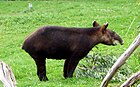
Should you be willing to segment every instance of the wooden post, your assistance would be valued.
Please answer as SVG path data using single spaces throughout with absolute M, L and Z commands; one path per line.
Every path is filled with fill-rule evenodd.
M 0 79 L 4 85 L 4 87 L 16 87 L 16 82 L 14 74 L 13 75 L 12 71 L 7 64 L 6 64 L 2 61 L 0 61 Z
M 109 71 L 108 73 L 102 82 L 100 87 L 107 87 L 108 83 L 112 78 L 119 68 L 120 67 L 123 65 L 128 58 L 140 44 L 140 34 L 139 34 L 132 43 L 129 47 L 118 59 Z
M 138 72 L 133 75 L 124 83 L 119 87 L 131 87 L 131 85 L 133 85 L 139 78 L 140 80 L 140 71 Z

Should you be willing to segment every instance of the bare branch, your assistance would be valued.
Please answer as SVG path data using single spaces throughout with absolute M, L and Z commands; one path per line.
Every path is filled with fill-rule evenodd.
M 117 71 L 125 62 L 128 58 L 140 44 L 140 34 L 139 34 L 132 43 L 129 47 L 118 59 L 109 71 L 108 73 L 102 82 L 100 87 L 107 87 L 108 83 L 112 78 Z

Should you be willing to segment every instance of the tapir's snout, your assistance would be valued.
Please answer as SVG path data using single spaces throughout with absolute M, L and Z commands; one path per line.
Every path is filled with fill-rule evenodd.
M 119 43 L 122 45 L 125 43 L 122 41 Z
M 121 37 L 117 34 L 115 34 L 115 39 L 114 37 L 115 41 L 116 41 L 120 43 L 122 46 L 124 43 L 124 42 Z

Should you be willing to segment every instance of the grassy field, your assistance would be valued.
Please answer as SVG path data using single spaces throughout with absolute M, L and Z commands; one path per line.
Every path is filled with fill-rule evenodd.
M 21 49 L 22 44 L 25 38 L 32 32 L 38 29 L 39 27 L 49 25 L 55 25 L 71 27 L 92 27 L 92 21 L 95 20 L 102 25 L 107 22 L 109 22 L 109 28 L 117 32 L 123 39 L 125 44 L 122 46 L 120 45 L 113 47 L 112 46 L 98 45 L 99 51 L 100 53 L 109 55 L 112 54 L 118 57 L 126 50 L 134 39 L 140 32 L 140 18 L 140 0 L 79 0 L 73 1 L 75 0 L 69 1 L 65 0 L 57 1 L 53 0 L 51 1 L 30 1 L 33 5 L 33 9 L 31 10 L 28 9 L 28 5 L 29 1 L 0 1 L 0 59 L 8 64 L 12 69 L 15 75 L 17 82 L 17 87 L 52 87 L 99 87 L 102 79 L 89 78 L 85 77 L 73 78 L 65 80 L 63 77 L 63 64 L 64 60 L 47 60 L 47 75 L 50 81 L 44 82 L 40 82 L 36 74 L 36 66 L 34 62 L 30 56 Z M 127 63 L 131 69 L 135 72 L 139 71 L 140 65 L 140 47 L 131 56 L 128 60 Z M 115 83 L 110 83 L 109 87 L 115 87 L 119 86 L 122 82 L 113 82 Z M 0 82 L 0 87 L 3 85 Z

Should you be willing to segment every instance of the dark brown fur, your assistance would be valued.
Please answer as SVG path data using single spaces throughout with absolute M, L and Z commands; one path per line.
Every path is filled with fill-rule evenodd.
M 73 73 L 77 65 L 82 58 L 86 56 L 93 47 L 98 44 L 101 43 L 108 45 L 115 45 L 114 41 L 116 40 L 123 44 L 123 42 L 119 35 L 118 35 L 114 32 L 108 29 L 107 28 L 108 24 L 101 26 L 95 21 L 93 23 L 93 27 L 89 28 L 71 28 L 55 26 L 48 26 L 41 28 L 32 34 L 28 37 L 26 39 L 23 44 L 22 49 L 23 49 L 34 59 L 37 66 L 37 74 L 41 82 L 42 80 L 45 81 L 49 79 L 46 76 L 46 69 L 45 62 L 46 58 L 51 59 L 65 59 L 64 68 L 64 76 L 65 78 L 72 77 L 73 75 Z

